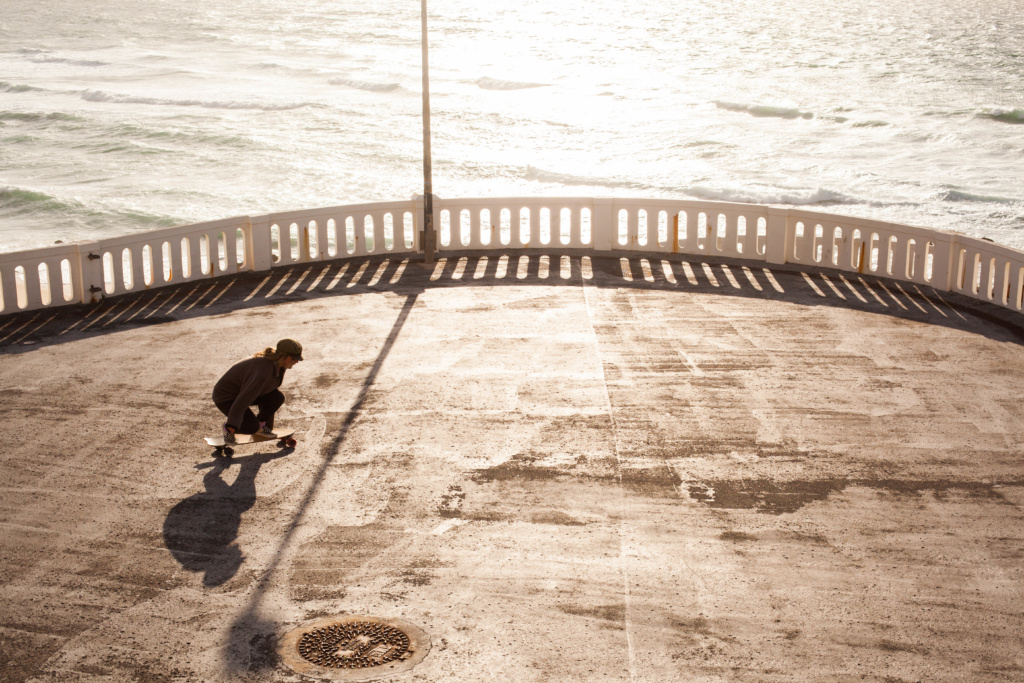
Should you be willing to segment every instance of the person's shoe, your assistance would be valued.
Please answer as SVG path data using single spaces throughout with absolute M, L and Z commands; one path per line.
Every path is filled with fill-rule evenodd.
M 257 433 L 260 437 L 268 439 L 276 438 L 277 436 L 269 426 L 265 423 L 260 423 L 260 427 Z
M 236 435 L 227 429 L 226 423 L 222 428 L 224 443 L 225 441 L 225 445 L 237 445 Z

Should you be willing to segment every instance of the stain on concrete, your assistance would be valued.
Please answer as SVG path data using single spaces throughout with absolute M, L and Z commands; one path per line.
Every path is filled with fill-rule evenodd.
M 437 509 L 439 515 L 445 518 L 452 518 L 460 516 L 462 508 L 466 495 L 460 486 L 454 485 L 449 488 L 447 493 L 442 496 L 441 502 Z
M 477 484 L 485 484 L 497 482 L 539 482 L 562 481 L 569 479 L 592 481 L 617 485 L 619 481 L 613 467 L 602 467 L 607 463 L 597 460 L 588 460 L 584 455 L 570 463 L 551 465 L 545 465 L 546 454 L 520 453 L 500 464 L 493 467 L 476 470 L 470 479 Z M 609 460 L 607 464 L 613 465 L 615 461 Z
M 625 622 L 625 606 L 621 604 L 594 606 L 568 605 L 558 605 L 558 609 L 567 614 L 601 620 L 616 623 L 620 628 L 624 628 Z
M 727 531 L 721 533 L 719 537 L 722 540 L 732 542 L 745 542 L 756 541 L 757 537 L 746 533 L 733 531 Z
M 983 498 L 1001 500 L 1005 500 L 995 484 L 984 482 L 942 479 L 938 480 L 915 480 L 879 479 L 877 480 L 862 480 L 854 482 L 858 485 L 886 491 L 893 493 L 911 495 L 921 495 L 925 490 L 933 493 L 941 500 L 949 491 L 957 491 L 974 498 Z M 1018 485 L 1024 481 L 1003 482 L 1008 485 Z
M 876 647 L 881 650 L 888 652 L 904 652 L 925 655 L 929 654 L 929 650 L 926 647 L 884 639 L 877 643 Z
M 676 617 L 670 617 L 668 623 L 677 636 L 677 646 L 682 648 L 682 652 L 672 655 L 673 660 L 683 659 L 692 660 L 708 660 L 714 657 L 722 655 L 730 645 L 736 642 L 736 638 L 724 631 L 728 629 L 715 629 L 711 621 L 701 614 L 690 618 Z
M 584 526 L 585 522 L 575 518 L 568 514 L 560 510 L 542 510 L 531 515 L 530 521 L 535 524 L 548 524 L 566 526 Z
M 653 497 L 662 496 L 676 496 L 682 481 L 673 469 L 664 465 L 650 468 L 628 467 L 621 470 L 621 483 L 627 490 Z
M 705 635 L 711 635 L 710 625 L 707 619 L 703 615 L 690 618 L 673 617 L 670 621 L 671 626 L 677 630 L 689 633 L 695 633 Z
M 832 493 L 846 488 L 850 482 L 841 479 L 835 480 L 775 482 L 765 479 L 751 479 L 735 481 L 722 480 L 696 483 L 688 486 L 690 497 L 711 507 L 729 509 L 753 509 L 761 513 L 776 514 L 791 513 L 812 502 L 823 500 Z
M 315 386 L 320 389 L 325 389 L 333 385 L 338 379 L 335 375 L 328 374 L 324 373 L 317 376 L 314 380 Z
M 428 573 L 421 571 L 414 571 L 410 570 L 402 573 L 402 581 L 407 584 L 415 586 L 425 586 L 432 583 L 434 576 Z
M 534 465 L 540 458 L 526 454 L 519 454 L 496 466 L 476 471 L 472 478 L 475 483 L 492 483 L 498 481 L 542 481 L 555 480 L 567 477 L 568 473 L 563 468 L 539 466 Z
M 690 498 L 713 508 L 728 509 L 751 509 L 761 513 L 776 515 L 795 512 L 809 503 L 824 500 L 834 493 L 852 486 L 864 487 L 899 495 L 919 496 L 928 491 L 939 500 L 943 500 L 948 492 L 956 491 L 974 498 L 984 498 L 1006 501 L 995 483 L 946 480 L 850 479 L 801 480 L 777 482 L 762 478 L 737 480 L 715 480 L 691 482 L 687 485 Z M 815 537 L 809 539 L 818 543 L 825 540 Z M 1001 483 L 1005 485 L 1017 485 L 1017 481 Z

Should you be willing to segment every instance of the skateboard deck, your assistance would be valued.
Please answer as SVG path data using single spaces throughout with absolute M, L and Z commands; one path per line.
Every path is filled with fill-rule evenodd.
M 257 434 L 236 434 L 236 440 L 235 444 L 226 444 L 224 440 L 223 436 L 211 437 L 203 437 L 208 445 L 214 447 L 218 455 L 222 454 L 231 455 L 234 447 L 254 443 L 260 443 L 270 441 L 277 441 L 277 445 L 281 447 L 294 447 L 297 442 L 292 436 L 295 430 L 280 430 L 275 432 L 275 436 L 270 437 Z

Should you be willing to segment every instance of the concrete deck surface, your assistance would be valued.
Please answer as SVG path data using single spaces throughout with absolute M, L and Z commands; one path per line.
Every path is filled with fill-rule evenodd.
M 7 681 L 294 681 L 274 650 L 282 635 L 307 619 L 346 614 L 401 617 L 428 632 L 433 646 L 423 663 L 394 681 L 1024 681 L 1024 402 L 1020 399 L 1024 344 L 1016 318 L 956 296 L 826 271 L 765 270 L 761 265 L 677 258 L 588 258 L 554 251 L 526 258 L 494 252 L 447 260 L 434 270 L 398 259 L 342 261 L 206 282 L 55 312 L 0 317 L 0 679 Z M 299 446 L 291 453 L 270 444 L 239 448 L 231 461 L 215 460 L 200 437 L 218 433 L 221 420 L 208 399 L 214 381 L 231 365 L 283 337 L 301 340 L 307 359 L 287 376 L 280 423 L 298 428 Z

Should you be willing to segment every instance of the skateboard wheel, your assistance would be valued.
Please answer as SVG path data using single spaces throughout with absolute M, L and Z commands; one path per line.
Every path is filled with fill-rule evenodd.
M 234 452 L 232 448 L 224 448 L 223 450 L 224 454 L 228 457 L 232 456 Z
M 288 438 L 287 441 L 287 446 L 290 447 L 294 447 L 297 445 L 297 441 L 293 438 Z

